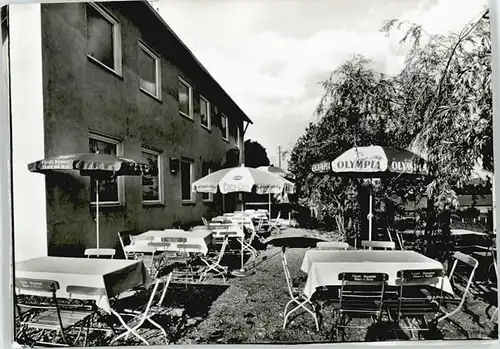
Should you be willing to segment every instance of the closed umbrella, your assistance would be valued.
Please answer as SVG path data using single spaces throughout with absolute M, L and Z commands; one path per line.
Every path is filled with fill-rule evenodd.
M 426 175 L 428 172 L 426 164 L 423 158 L 416 154 L 410 151 L 398 148 L 377 146 L 367 146 L 365 147 L 355 147 L 348 150 L 332 161 L 321 162 L 313 165 L 312 171 L 316 173 L 327 173 L 332 172 L 339 175 L 346 175 L 355 177 L 370 178 L 378 178 L 404 176 L 411 176 Z M 372 240 L 372 194 L 370 190 L 369 203 L 369 212 L 368 216 L 369 224 L 369 240 Z
M 81 176 L 90 176 L 92 180 L 96 180 L 96 240 L 97 250 L 99 250 L 99 181 L 112 179 L 118 176 L 127 175 L 139 175 L 151 173 L 154 169 L 147 165 L 128 158 L 108 154 L 98 153 L 78 153 L 62 155 L 51 157 L 28 164 L 28 170 L 32 172 L 36 172 L 44 174 L 48 174 L 52 172 L 79 171 Z

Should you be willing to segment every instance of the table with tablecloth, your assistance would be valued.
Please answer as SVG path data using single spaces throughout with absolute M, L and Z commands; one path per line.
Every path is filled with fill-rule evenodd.
M 157 252 L 167 251 L 170 252 L 199 253 L 206 255 L 208 251 L 208 248 L 212 242 L 212 232 L 208 230 L 197 230 L 187 231 L 180 229 L 166 229 L 164 230 L 149 230 L 137 236 L 142 237 L 151 237 L 151 240 L 143 239 L 137 240 L 132 244 L 128 248 L 134 252 L 141 252 L 141 246 L 145 251 L 143 252 L 149 252 L 152 247 Z
M 340 251 L 329 250 L 309 249 L 305 254 L 301 268 L 308 276 L 304 290 L 304 294 L 309 298 L 313 295 L 317 287 L 324 286 L 341 286 L 342 281 L 339 275 L 346 272 L 353 273 L 385 273 L 389 276 L 387 282 L 389 286 L 395 286 L 399 285 L 398 271 L 405 270 L 414 270 L 443 269 L 443 265 L 439 262 L 413 251 L 388 251 L 366 250 L 338 250 Z M 415 284 L 420 284 L 440 289 L 443 282 L 443 291 L 453 294 L 453 290 L 448 277 L 429 280 L 425 279 L 416 281 Z
M 59 284 L 59 288 L 56 292 L 56 296 L 62 298 L 86 300 L 94 300 L 97 306 L 109 313 L 111 309 L 109 300 L 125 292 L 141 286 L 149 287 L 151 279 L 142 261 L 134 260 L 104 259 L 75 258 L 67 257 L 40 257 L 15 263 L 14 275 L 17 282 L 23 282 L 27 279 L 50 280 L 55 281 Z M 81 294 L 75 295 L 68 292 L 67 286 L 90 287 L 103 291 L 92 294 Z M 52 295 L 33 289 L 29 290 L 19 289 L 19 293 L 29 295 L 50 297 Z

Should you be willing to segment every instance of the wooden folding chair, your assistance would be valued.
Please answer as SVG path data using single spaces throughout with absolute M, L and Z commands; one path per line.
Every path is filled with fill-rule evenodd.
M 346 328 L 366 329 L 371 325 L 380 321 L 383 309 L 383 303 L 388 275 L 384 273 L 342 273 L 338 276 L 342 281 L 339 303 L 336 312 L 335 330 L 337 339 L 341 331 L 344 336 Z M 354 318 L 371 319 L 370 325 L 349 325 Z
M 394 250 L 395 248 L 395 243 L 392 241 L 371 241 L 363 240 L 361 243 L 363 248 L 365 249 L 376 250 Z
M 316 313 L 316 308 L 313 302 L 303 293 L 302 289 L 296 288 L 293 284 L 284 249 L 282 249 L 282 264 L 284 271 L 287 284 L 288 291 L 291 299 L 286 305 L 284 309 L 284 314 L 283 329 L 285 329 L 287 324 L 288 319 L 291 314 L 301 309 L 302 309 L 309 313 L 314 319 L 317 331 L 319 331 L 319 322 Z M 288 311 L 288 308 L 295 303 L 295 307 Z M 306 307 L 309 306 L 310 308 Z
M 219 251 L 216 255 L 211 256 L 209 255 L 200 257 L 201 261 L 207 265 L 202 269 L 199 280 L 200 282 L 207 276 L 209 272 L 213 272 L 221 276 L 226 283 L 226 279 L 225 275 L 227 274 L 228 270 L 227 266 L 223 266 L 220 264 L 224 255 L 227 246 L 229 241 L 227 235 L 223 241 L 222 245 Z
M 449 275 L 449 279 L 453 286 L 456 296 L 448 296 L 444 295 L 441 308 L 440 308 L 444 315 L 437 319 L 438 323 L 452 316 L 461 310 L 465 302 L 470 291 L 470 288 L 473 281 L 476 270 L 479 264 L 479 262 L 474 258 L 461 252 L 456 251 L 453 256 L 454 262 Z M 457 306 L 452 311 L 448 311 L 446 308 L 449 304 Z M 456 285 L 461 282 L 465 284 L 464 289 L 460 290 Z M 461 297 L 458 295 L 462 293 Z M 465 272 L 465 275 L 461 272 Z
M 349 244 L 345 242 L 333 241 L 329 241 L 325 242 L 319 242 L 315 245 L 318 249 L 327 250 L 346 250 L 349 248 Z
M 98 248 L 100 249 L 94 248 L 89 248 L 85 249 L 84 254 L 88 258 L 95 257 L 99 258 L 100 257 L 109 257 L 113 259 L 116 253 L 116 250 L 111 248 Z
M 26 304 L 18 302 L 18 297 L 16 294 L 16 308 L 18 312 L 20 320 L 20 329 L 16 334 L 16 339 L 19 343 L 64 346 L 75 346 L 83 331 L 84 327 L 86 328 L 85 341 L 85 345 L 91 320 L 96 311 L 93 307 L 83 306 L 73 306 L 68 309 L 64 309 L 60 304 L 57 298 L 56 294 L 60 287 L 57 281 L 45 279 L 25 278 L 15 278 L 15 286 L 17 290 L 36 291 L 46 295 L 52 300 L 47 304 Z M 28 329 L 33 329 L 38 332 L 38 336 L 34 339 L 27 333 Z M 52 334 L 52 341 L 47 340 L 51 336 L 48 334 Z M 46 339 L 42 337 L 50 336 Z
M 443 269 L 427 269 L 425 270 L 403 270 L 398 272 L 398 277 L 399 289 L 397 295 L 397 299 L 385 301 L 386 310 L 390 321 L 398 324 L 399 328 L 409 330 L 414 339 L 414 331 L 417 332 L 419 338 L 422 331 L 430 331 L 436 323 L 437 316 L 439 315 L 443 294 L 443 280 L 445 273 Z M 422 284 L 435 284 L 441 282 L 440 292 L 436 292 L 430 293 L 421 287 Z M 401 326 L 401 319 L 405 322 L 406 326 Z
M 129 335 L 131 334 L 140 340 L 146 345 L 149 345 L 148 341 L 136 332 L 146 321 L 160 330 L 165 338 L 166 344 L 169 344 L 165 329 L 152 319 L 156 315 L 163 309 L 162 305 L 169 285 L 172 278 L 172 273 L 170 272 L 164 277 L 155 280 L 148 302 L 140 307 L 132 309 L 126 308 L 120 309 L 119 311 L 112 309 L 112 313 L 116 316 L 125 329 L 125 331 L 111 340 L 110 345 L 124 336 L 126 341 Z M 139 321 L 130 322 L 130 326 L 122 317 L 130 317 Z M 131 325 L 131 323 L 135 323 L 135 325 Z

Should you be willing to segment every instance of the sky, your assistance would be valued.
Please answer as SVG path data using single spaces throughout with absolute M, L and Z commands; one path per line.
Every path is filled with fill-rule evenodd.
M 389 37 L 379 31 L 385 20 L 396 18 L 423 25 L 424 30 L 430 34 L 437 33 L 458 32 L 469 22 L 477 18 L 487 5 L 488 0 L 262 0 L 155 0 L 152 4 L 169 25 L 211 74 L 254 123 L 248 127 L 245 138 L 257 141 L 265 147 L 272 164 L 278 165 L 278 145 L 283 150 L 290 150 L 310 122 L 318 119 L 314 112 L 323 93 L 320 82 L 328 78 L 331 72 L 356 54 L 361 54 L 373 61 L 373 65 L 378 71 L 393 75 L 401 69 L 405 55 L 405 47 L 399 44 L 403 34 L 395 32 Z M 280 164 L 286 169 L 286 161 Z

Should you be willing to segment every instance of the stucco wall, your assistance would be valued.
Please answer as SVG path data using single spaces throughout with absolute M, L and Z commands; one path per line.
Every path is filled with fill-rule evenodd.
M 124 177 L 125 201 L 123 207 L 102 207 L 100 218 L 100 247 L 117 247 L 117 231 L 133 229 L 141 230 L 169 228 L 173 222 L 197 220 L 208 210 L 209 204 L 203 203 L 201 194 L 197 194 L 195 204 L 181 204 L 181 174 L 174 175 L 170 173 L 168 159 L 186 157 L 194 160 L 195 178 L 201 178 L 203 161 L 223 164 L 227 150 L 235 147 L 234 136 L 227 142 L 223 140 L 216 114 L 212 118 L 212 131 L 201 128 L 199 113 L 199 101 L 196 81 L 190 81 L 193 86 L 194 121 L 179 115 L 177 78 L 179 74 L 190 80 L 189 71 L 181 72 L 163 56 L 161 62 L 162 98 L 161 102 L 140 91 L 138 72 L 138 41 L 140 37 L 148 44 L 148 38 L 141 35 L 141 31 L 126 17 L 120 13 L 118 4 L 113 7 L 113 14 L 119 19 L 121 27 L 123 70 L 122 77 L 118 77 L 89 60 L 86 55 L 85 20 L 85 3 L 42 4 L 42 34 L 45 140 L 45 156 L 88 151 L 89 129 L 120 138 L 123 144 L 123 156 L 139 159 L 141 155 L 141 145 L 151 146 L 163 151 L 164 205 L 144 206 L 142 202 L 141 177 Z M 90 206 L 89 179 L 76 174 L 47 176 L 47 216 L 49 253 L 68 253 L 75 246 L 74 254 L 86 247 L 92 247 L 96 244 L 94 213 L 95 208 Z M 65 252 L 50 247 L 63 245 Z M 223 110 L 224 105 L 216 107 Z

